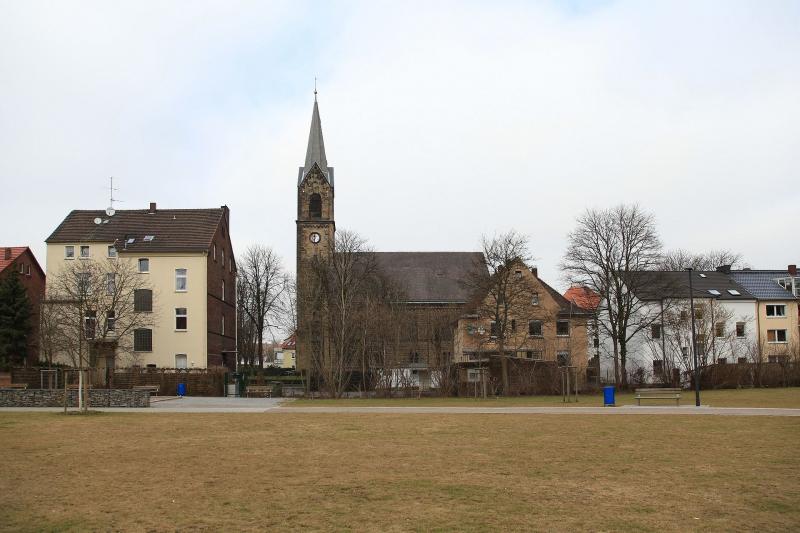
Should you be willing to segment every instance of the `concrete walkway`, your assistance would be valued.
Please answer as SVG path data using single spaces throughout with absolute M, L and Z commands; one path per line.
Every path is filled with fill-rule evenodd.
M 150 408 L 95 408 L 94 410 L 106 412 L 137 413 L 262 413 L 284 414 L 325 413 L 392 414 L 493 414 L 570 415 L 688 415 L 757 416 L 781 416 L 800 417 L 800 409 L 776 408 L 730 408 L 702 406 L 698 408 L 693 406 L 676 407 L 662 406 L 624 406 L 612 408 L 596 407 L 461 407 L 457 406 L 423 407 L 369 407 L 347 406 L 293 407 L 286 405 L 293 400 L 277 398 L 260 398 L 152 397 Z M 60 412 L 63 408 L 0 408 L 0 412 Z

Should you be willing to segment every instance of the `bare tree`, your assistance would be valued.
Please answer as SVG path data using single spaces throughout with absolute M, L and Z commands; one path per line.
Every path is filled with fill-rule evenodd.
M 60 271 L 48 279 L 48 297 L 44 304 L 47 309 L 43 312 L 47 325 L 43 330 L 45 349 L 64 357 L 74 366 L 83 369 L 96 366 L 100 357 L 104 357 L 107 363 L 126 356 L 129 362 L 137 363 L 134 338 L 137 331 L 151 329 L 157 318 L 152 308 L 153 292 L 146 276 L 141 276 L 136 270 L 133 263 L 123 258 L 109 258 L 101 261 L 76 261 L 68 264 Z M 149 305 L 143 307 L 142 301 Z M 89 407 L 86 400 L 84 408 Z
M 535 288 L 526 281 L 523 271 L 529 268 L 527 264 L 531 259 L 527 237 L 512 230 L 503 234 L 482 238 L 482 244 L 484 263 L 476 266 L 465 282 L 475 297 L 474 311 L 482 319 L 490 319 L 489 335 L 485 339 L 484 346 L 496 354 L 500 358 L 502 387 L 505 393 L 509 390 L 508 356 L 516 354 L 516 349 L 527 339 L 527 332 L 523 331 L 527 326 L 532 308 L 532 300 L 537 296 Z
M 263 367 L 264 359 L 263 343 L 265 334 L 270 327 L 274 326 L 280 314 L 282 298 L 287 289 L 288 279 L 284 271 L 280 257 L 270 248 L 260 245 L 253 245 L 246 250 L 241 261 L 236 261 L 239 268 L 238 273 L 242 280 L 241 286 L 247 294 L 242 300 L 245 307 L 241 310 L 253 324 L 256 336 L 258 363 L 259 367 Z
M 645 280 L 634 274 L 639 271 L 650 270 L 659 266 L 661 245 L 657 232 L 654 217 L 634 205 L 620 205 L 610 209 L 600 210 L 588 210 L 577 218 L 577 227 L 568 235 L 569 242 L 561 267 L 569 281 L 589 288 L 600 295 L 601 301 L 598 308 L 599 324 L 602 331 L 612 341 L 615 381 L 623 387 L 627 387 L 627 377 L 626 366 L 629 340 L 638 332 L 648 327 L 657 317 L 647 312 L 647 305 L 636 297 L 637 291 Z
M 364 367 L 364 322 L 370 319 L 366 314 L 370 308 L 368 301 L 368 294 L 374 290 L 378 269 L 374 254 L 361 237 L 350 231 L 338 231 L 329 254 L 315 257 L 311 265 L 312 283 L 309 293 L 313 299 L 310 303 L 312 311 L 308 327 L 311 334 L 311 365 L 314 372 L 322 380 L 321 384 L 332 397 L 340 397 L 349 385 L 354 372 Z
M 237 300 L 237 352 L 238 356 L 246 365 L 251 366 L 254 364 L 254 359 L 258 349 L 258 336 L 255 323 L 250 316 L 245 310 L 251 306 L 251 295 L 246 284 L 243 276 L 237 274 L 237 290 L 236 294 Z
M 659 268 L 663 270 L 676 271 L 681 271 L 687 268 L 691 268 L 696 271 L 714 271 L 717 267 L 724 266 L 729 266 L 735 269 L 742 268 L 746 265 L 741 254 L 727 250 L 712 250 L 707 252 L 697 253 L 690 252 L 682 249 L 676 249 L 665 252 L 659 263 Z

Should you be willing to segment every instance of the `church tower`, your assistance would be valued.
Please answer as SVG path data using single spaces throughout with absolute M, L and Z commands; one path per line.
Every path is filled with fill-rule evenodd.
M 310 300 L 311 281 L 313 262 L 318 259 L 323 259 L 332 255 L 335 235 L 334 208 L 334 169 L 328 165 L 325 150 L 318 106 L 315 89 L 315 94 L 310 131 L 304 166 L 299 169 L 298 178 L 296 227 L 297 231 L 297 330 L 296 335 L 297 367 L 301 372 L 308 373 L 310 365 L 310 354 L 312 349 L 323 349 L 312 345 L 313 323 L 317 322 Z

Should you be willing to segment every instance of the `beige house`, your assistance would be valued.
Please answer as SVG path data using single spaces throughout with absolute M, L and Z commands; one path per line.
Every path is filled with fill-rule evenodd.
M 573 374 L 579 376 L 581 385 L 585 377 L 588 360 L 587 322 L 592 313 L 573 304 L 538 277 L 537 268 L 529 269 L 520 262 L 509 283 L 519 285 L 506 293 L 519 295 L 517 301 L 508 306 L 509 310 L 504 325 L 496 323 L 498 314 L 487 316 L 486 311 L 495 308 L 496 298 L 490 294 L 480 304 L 468 306 L 475 312 L 461 316 L 458 320 L 454 341 L 454 362 L 460 365 L 459 378 L 461 382 L 473 383 L 484 380 L 483 372 L 490 372 L 495 380 L 503 379 L 498 373 L 506 372 L 509 364 L 523 372 L 538 366 L 547 366 L 554 370 L 570 367 Z M 514 390 L 515 375 L 509 375 L 509 388 Z
M 758 346 L 768 362 L 778 362 L 800 354 L 800 280 L 796 265 L 789 265 L 786 270 L 740 270 L 731 272 L 732 277 L 757 298 L 756 320 Z
M 215 209 L 159 209 L 153 202 L 147 210 L 72 211 L 47 239 L 46 269 L 48 278 L 54 283 L 64 269 L 75 262 L 93 261 L 106 266 L 125 260 L 145 284 L 135 291 L 133 311 L 152 316 L 151 325 L 129 332 L 130 342 L 115 342 L 112 366 L 142 366 L 162 368 L 205 368 L 213 366 L 235 367 L 236 334 L 235 293 L 236 267 L 229 233 L 229 210 L 226 205 Z M 101 316 L 90 310 L 91 319 L 87 316 L 87 326 L 108 323 L 114 317 Z M 56 289 L 48 283 L 47 296 L 52 298 Z M 120 354 L 123 344 L 131 348 Z

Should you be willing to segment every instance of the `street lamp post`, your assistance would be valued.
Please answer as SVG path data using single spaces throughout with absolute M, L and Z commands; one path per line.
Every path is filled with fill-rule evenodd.
M 700 408 L 700 374 L 697 353 L 695 319 L 695 313 L 693 301 L 693 287 L 692 268 L 688 266 L 687 270 L 689 277 L 690 305 L 692 336 L 692 350 L 694 366 L 695 398 L 696 406 Z

